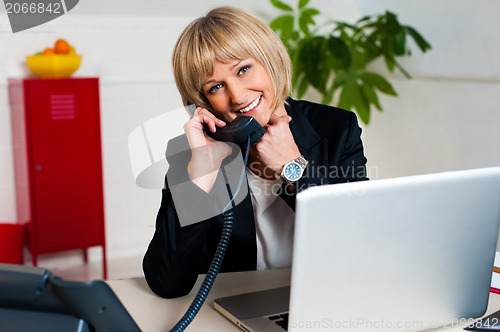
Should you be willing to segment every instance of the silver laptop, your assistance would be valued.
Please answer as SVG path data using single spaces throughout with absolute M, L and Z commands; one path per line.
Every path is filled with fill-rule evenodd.
M 314 187 L 301 192 L 297 197 L 295 231 L 291 283 L 291 287 L 234 296 L 215 300 L 214 307 L 243 329 L 250 331 L 283 331 L 286 324 L 289 331 L 345 330 L 366 331 L 421 331 L 449 324 L 457 324 L 461 318 L 481 317 L 486 311 L 500 221 L 500 167 L 489 168 L 460 171 Z M 288 322 L 280 316 L 289 311 Z

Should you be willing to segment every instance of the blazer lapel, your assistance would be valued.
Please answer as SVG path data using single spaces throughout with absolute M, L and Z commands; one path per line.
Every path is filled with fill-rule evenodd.
M 288 98 L 289 105 L 286 108 L 288 115 L 292 116 L 292 121 L 290 123 L 290 129 L 297 145 L 300 151 L 309 162 L 314 161 L 318 162 L 322 159 L 321 157 L 323 144 L 321 144 L 321 138 L 314 129 L 306 115 L 305 112 L 295 100 Z

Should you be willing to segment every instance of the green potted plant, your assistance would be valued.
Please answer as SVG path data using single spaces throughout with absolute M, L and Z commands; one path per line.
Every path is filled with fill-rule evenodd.
M 431 49 L 431 45 L 411 26 L 401 24 L 394 13 L 387 11 L 383 14 L 363 17 L 353 24 L 330 20 L 318 26 L 314 18 L 320 14 L 320 10 L 308 6 L 310 0 L 298 0 L 296 9 L 279 0 L 270 0 L 272 5 L 284 12 L 270 23 L 270 27 L 278 34 L 290 53 L 293 66 L 292 86 L 297 98 L 301 98 L 311 86 L 322 95 L 321 103 L 330 104 L 338 91 L 338 99 L 336 103 L 339 107 L 350 110 L 354 109 L 363 123 L 368 124 L 372 107 L 382 111 L 378 96 L 379 92 L 397 97 L 396 92 L 388 80 L 379 74 L 367 70 L 367 65 L 382 56 L 389 71 L 393 72 L 396 67 L 405 77 L 411 78 L 408 72 L 397 62 L 396 57 L 410 56 L 411 52 L 407 42 L 410 36 L 421 51 L 425 52 Z

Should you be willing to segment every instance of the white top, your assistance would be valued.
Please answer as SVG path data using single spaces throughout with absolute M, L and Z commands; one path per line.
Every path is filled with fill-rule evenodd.
M 248 180 L 255 219 L 257 246 L 257 270 L 291 267 L 292 257 L 292 250 L 295 212 L 286 204 L 284 200 L 278 197 L 277 192 L 283 183 L 280 179 L 274 180 L 264 180 L 247 169 Z

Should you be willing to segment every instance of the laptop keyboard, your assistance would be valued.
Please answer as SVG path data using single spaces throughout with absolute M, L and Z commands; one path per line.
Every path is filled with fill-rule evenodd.
M 287 313 L 282 313 L 284 314 L 280 314 L 269 316 L 268 318 L 276 324 L 278 325 L 286 331 L 287 331 L 288 327 L 288 318 L 289 314 Z

